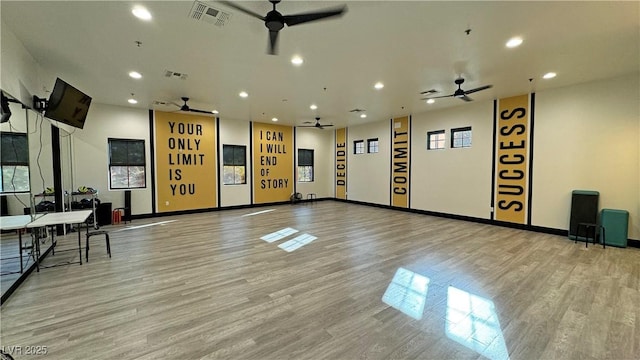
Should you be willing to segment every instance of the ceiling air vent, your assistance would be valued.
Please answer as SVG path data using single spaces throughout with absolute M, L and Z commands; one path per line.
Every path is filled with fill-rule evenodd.
M 165 70 L 165 77 L 178 79 L 185 80 L 187 79 L 188 75 L 184 73 L 176 72 L 169 70 Z
M 230 18 L 232 14 L 214 8 L 204 2 L 199 1 L 195 1 L 193 5 L 188 17 L 199 22 L 203 21 L 220 27 L 223 27 Z

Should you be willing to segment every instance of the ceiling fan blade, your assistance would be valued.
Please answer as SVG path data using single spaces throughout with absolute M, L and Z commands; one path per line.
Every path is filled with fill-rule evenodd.
M 236 4 L 232 1 L 226 1 L 220 0 L 220 2 L 226 5 L 253 17 L 257 18 L 264 21 L 265 17 L 252 11 L 242 7 Z
M 207 114 L 211 115 L 214 114 L 210 111 L 195 109 L 191 109 L 188 111 L 193 112 Z
M 328 125 L 321 125 L 321 127 L 331 127 L 335 125 L 330 124 Z
M 277 49 L 278 31 L 269 31 L 269 49 L 268 53 L 271 55 L 276 55 L 277 53 Z
M 452 93 L 451 95 L 447 95 L 434 97 L 431 97 L 420 99 L 423 100 L 435 99 L 442 98 L 452 97 L 454 96 Z
M 465 95 L 461 97 L 458 97 L 463 100 L 468 102 L 473 101 L 473 99 Z
M 296 127 L 316 127 L 316 125 L 299 125 Z
M 345 13 L 347 8 L 343 5 L 341 7 L 323 10 L 324 11 L 305 13 L 292 15 L 288 15 L 284 16 L 284 21 L 286 25 L 291 26 L 313 21 L 319 20 L 330 17 L 340 16 Z
M 480 91 L 491 88 L 493 86 L 491 85 L 485 85 L 487 86 L 482 86 L 477 88 L 465 91 L 463 92 L 466 94 L 468 94 Z

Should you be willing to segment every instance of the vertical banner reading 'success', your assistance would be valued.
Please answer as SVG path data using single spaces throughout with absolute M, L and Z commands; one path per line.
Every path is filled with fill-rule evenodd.
M 253 185 L 254 203 L 263 203 L 287 201 L 294 191 L 293 174 L 293 154 L 294 150 L 293 141 L 293 127 L 261 123 L 252 123 L 253 133 L 253 167 L 254 181 Z
M 494 204 L 495 220 L 521 224 L 526 224 L 528 205 L 528 197 L 529 161 L 531 114 L 529 94 L 497 100 L 496 123 L 496 139 L 495 158 L 496 168 L 494 190 L 495 195 Z
M 211 208 L 216 207 L 216 168 L 215 119 L 210 117 L 177 113 L 155 112 L 155 132 L 157 211 L 161 212 Z
M 410 119 L 406 117 L 391 119 L 391 134 L 392 148 L 391 171 L 391 206 L 405 208 L 409 208 L 409 183 L 410 175 L 409 171 L 410 149 Z
M 338 199 L 347 199 L 347 128 L 343 128 L 341 129 L 337 129 L 335 133 L 336 139 L 336 155 L 335 159 L 336 163 L 336 172 L 335 195 Z

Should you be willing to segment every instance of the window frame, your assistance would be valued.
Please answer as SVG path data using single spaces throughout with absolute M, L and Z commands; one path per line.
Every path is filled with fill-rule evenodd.
M 314 163 L 315 162 L 314 155 L 314 149 L 304 149 L 298 148 L 298 156 L 297 173 L 298 177 L 297 182 L 314 182 L 315 178 Z M 301 152 L 310 152 L 311 158 L 310 162 L 305 161 L 301 161 L 302 155 L 301 157 Z M 305 176 L 304 181 L 300 175 L 301 167 L 305 173 L 309 169 L 311 175 L 309 180 Z
M 146 141 L 142 139 L 109 138 L 108 139 L 108 151 L 109 159 L 108 163 L 109 175 L 109 190 L 125 190 L 146 189 L 147 185 L 146 176 L 147 176 Z M 116 143 L 127 144 L 127 161 L 123 164 L 113 162 L 112 143 Z M 127 187 L 115 187 L 112 180 L 113 178 L 112 168 L 117 167 L 127 167 Z M 131 177 L 130 168 L 133 167 L 142 167 L 144 175 L 144 186 L 131 186 Z M 141 144 L 143 149 L 142 154 L 142 162 L 129 161 L 129 144 Z
M 14 151 L 9 153 L 11 157 L 12 152 L 16 157 L 8 161 L 3 160 L 4 156 L 0 157 L 0 194 L 17 194 L 30 193 L 31 191 L 30 182 L 31 180 L 29 147 L 28 134 L 19 132 L 7 131 L 0 132 L 0 137 L 12 137 L 12 144 Z M 20 167 L 25 167 L 27 176 L 27 189 L 15 191 L 15 185 L 14 180 L 16 171 Z M 11 181 L 11 191 L 7 191 L 4 185 L 4 168 L 13 168 L 13 173 Z M 17 138 L 24 142 L 23 147 L 27 150 L 26 154 L 17 154 L 16 148 L 13 142 Z M 7 153 L 3 150 L 3 155 Z M 23 161 L 19 159 L 23 157 Z
M 363 154 L 365 153 L 364 140 L 354 140 L 354 154 Z
M 378 153 L 379 151 L 379 139 L 377 138 L 370 138 L 372 139 L 367 139 L 367 153 Z M 372 145 L 374 145 L 373 147 L 375 151 L 372 151 Z
M 451 138 L 450 145 L 451 143 L 451 148 L 471 148 L 472 146 L 472 129 L 471 125 L 466 127 L 454 128 L 451 129 Z M 463 139 L 464 139 L 464 134 L 462 138 L 458 138 L 461 140 L 461 144 L 459 146 L 455 146 L 455 142 L 456 138 L 455 135 L 458 133 L 463 133 L 468 131 L 469 133 L 469 144 L 465 146 Z
M 444 129 L 440 130 L 432 131 L 427 132 L 427 150 L 444 150 L 446 147 L 446 133 Z M 430 146 L 432 145 L 431 137 L 437 135 L 443 135 L 443 139 L 434 139 L 436 144 L 440 144 L 441 142 L 442 147 L 434 147 Z
M 247 152 L 246 150 L 247 146 L 245 145 L 223 144 L 222 163 L 222 185 L 247 185 L 247 176 L 246 171 L 247 165 Z M 225 182 L 225 167 L 233 167 L 234 183 L 229 183 Z M 241 149 L 244 153 L 241 163 L 236 163 L 236 157 L 235 153 L 236 149 Z M 226 162 L 225 157 L 225 149 L 232 149 L 233 153 L 231 163 Z M 243 168 L 244 178 L 243 176 L 242 182 L 238 182 L 236 178 L 237 173 L 236 168 Z

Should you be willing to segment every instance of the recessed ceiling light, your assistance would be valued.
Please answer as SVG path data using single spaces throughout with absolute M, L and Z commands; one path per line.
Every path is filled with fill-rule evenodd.
M 270 119 L 274 122 L 277 122 L 278 120 L 278 119 L 274 117 L 275 118 Z
M 384 88 L 384 84 L 380 82 L 377 82 L 374 86 L 374 88 L 379 90 L 383 88 Z
M 244 91 L 241 91 L 239 94 L 240 97 L 244 98 L 248 97 L 248 93 Z
M 361 114 L 360 116 L 361 118 L 365 118 L 368 116 L 365 114 Z
M 317 105 L 313 104 L 310 106 L 311 111 L 312 110 L 316 110 L 317 109 Z
M 145 8 L 141 6 L 137 6 L 133 8 L 132 13 L 138 18 L 144 20 L 151 20 L 152 17 L 149 11 Z
M 298 66 L 302 65 L 304 61 L 300 56 L 297 55 L 293 57 L 292 56 L 291 63 L 294 65 Z
M 431 104 L 435 103 L 435 100 L 433 99 L 429 99 L 425 102 L 427 102 L 427 104 Z
M 128 103 L 132 104 L 136 104 L 139 102 L 135 99 L 133 98 L 129 98 L 131 99 L 128 99 Z
M 129 71 L 129 75 L 131 78 L 138 79 L 142 78 L 142 76 L 139 72 L 135 71 L 131 71 L 130 73 Z
M 523 43 L 523 39 L 519 37 L 515 37 L 510 39 L 509 39 L 506 45 L 509 48 L 514 48 L 522 44 Z
M 213 110 L 212 113 L 215 114 L 219 114 L 219 111 L 217 110 Z
M 543 76 L 544 79 L 551 79 L 555 77 L 556 77 L 557 74 L 554 72 L 549 72 L 544 75 Z

